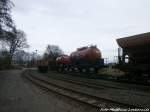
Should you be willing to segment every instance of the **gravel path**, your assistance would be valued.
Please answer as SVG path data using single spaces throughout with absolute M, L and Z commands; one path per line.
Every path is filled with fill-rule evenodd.
M 22 79 L 21 72 L 23 71 L 17 70 L 11 70 L 7 71 L 0 71 L 0 112 L 88 112 L 97 111 L 93 108 L 89 107 L 87 107 L 87 105 L 80 103 L 59 95 L 57 95 L 51 92 L 48 92 L 44 91 L 37 87 L 27 80 L 23 78 Z

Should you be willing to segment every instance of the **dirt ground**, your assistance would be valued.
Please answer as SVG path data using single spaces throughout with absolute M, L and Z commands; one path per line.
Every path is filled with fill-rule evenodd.
M 95 109 L 86 105 L 72 100 L 62 96 L 55 94 L 51 92 L 47 92 L 43 90 L 42 90 L 27 80 L 23 78 L 22 77 L 21 70 L 11 70 L 7 71 L 0 71 L 0 112 L 92 112 L 97 110 Z

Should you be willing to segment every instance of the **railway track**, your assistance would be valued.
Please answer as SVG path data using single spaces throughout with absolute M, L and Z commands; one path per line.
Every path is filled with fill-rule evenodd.
M 135 84 L 139 86 L 143 86 L 141 87 L 145 86 L 146 87 L 150 86 L 150 85 L 147 81 L 147 83 L 144 83 L 140 82 L 142 83 L 134 81 L 130 81 L 126 79 L 121 80 L 118 78 L 117 80 L 117 77 L 115 77 L 109 76 L 109 78 L 105 75 L 100 74 L 96 74 L 88 73 L 88 74 L 76 72 L 58 72 L 60 73 L 67 74 L 73 76 L 82 77 L 88 79 L 96 79 L 108 81 L 119 83 L 120 83 L 124 84 L 122 83 L 127 84 L 134 85 Z
M 148 81 L 147 79 L 147 82 L 132 80 L 130 80 L 126 78 L 117 77 L 113 76 L 107 76 L 103 74 L 88 73 L 82 73 L 75 71 L 77 72 L 72 72 L 62 71 L 64 72 L 57 71 L 57 73 L 61 73 L 70 75 L 84 78 L 89 79 L 98 79 L 102 80 L 115 82 L 127 84 L 132 84 L 130 85 L 134 84 L 133 85 L 135 84 L 141 86 L 150 86 L 150 80 Z
M 67 76 L 61 74 L 61 75 L 56 74 L 52 75 L 45 74 L 45 76 L 49 77 L 50 78 L 57 79 L 55 80 L 60 80 L 71 83 L 75 83 L 76 84 L 85 86 L 95 88 L 96 89 L 109 88 L 122 91 L 125 93 L 127 93 L 133 95 L 133 94 L 136 95 L 146 96 L 150 97 L 150 92 L 148 93 L 140 92 L 135 89 L 136 88 L 131 89 L 122 87 L 120 86 L 121 87 L 110 85 L 102 84 L 94 82 L 84 80 L 77 78 L 79 79 L 75 79 L 75 77 L 69 77 L 69 75 Z M 136 90 L 133 90 L 134 89 Z
M 25 77 L 38 86 L 39 86 L 50 91 L 52 91 L 58 94 L 68 97 L 72 99 L 89 105 L 98 109 L 105 108 L 111 109 L 114 108 L 119 108 L 123 109 L 132 108 L 142 108 L 134 105 L 132 105 L 126 104 L 110 100 L 103 98 L 98 97 L 93 95 L 91 95 L 84 93 L 74 90 L 67 88 L 66 88 L 55 83 L 51 82 L 47 80 L 42 77 L 41 77 L 34 75 L 30 74 L 30 72 L 26 73 Z

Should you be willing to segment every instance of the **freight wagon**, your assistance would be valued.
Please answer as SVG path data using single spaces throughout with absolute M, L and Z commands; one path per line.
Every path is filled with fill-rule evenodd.
M 118 67 L 123 70 L 130 75 L 131 78 L 135 78 L 144 76 L 146 77 L 150 77 L 150 32 L 142 34 L 141 34 L 128 37 L 117 39 L 117 42 L 120 47 L 121 47 L 122 51 L 122 54 L 119 49 L 118 53 L 118 57 L 119 63 Z

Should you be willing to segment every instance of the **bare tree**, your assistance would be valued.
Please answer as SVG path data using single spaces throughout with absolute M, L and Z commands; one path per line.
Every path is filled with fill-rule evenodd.
M 1 43 L 0 48 L 0 50 L 5 50 L 7 51 L 9 55 L 7 57 L 6 55 L 8 61 L 6 62 L 9 62 L 8 66 L 10 66 L 12 59 L 13 56 L 16 51 L 24 48 L 28 47 L 27 41 L 26 40 L 26 36 L 24 32 L 20 30 L 16 30 L 16 27 L 12 19 L 11 12 L 11 10 L 14 5 L 11 1 L 13 0 L 0 0 L 0 45 Z M 4 60 L 3 58 L 2 60 Z
M 10 60 L 11 58 L 11 61 L 14 54 L 17 50 L 20 50 L 24 48 L 28 48 L 29 46 L 27 43 L 27 41 L 26 36 L 24 32 L 20 30 L 15 30 L 12 32 L 10 32 L 6 35 L 8 36 L 6 42 L 9 47 Z
M 8 31 L 14 27 L 15 27 L 13 23 L 13 21 L 11 17 L 11 13 L 10 15 L 11 11 L 12 6 L 13 8 L 13 3 L 9 0 L 0 0 L 0 39 L 6 36 L 2 35 L 6 32 L 4 31 Z
M 49 69 L 54 70 L 56 67 L 56 58 L 61 55 L 63 54 L 63 52 L 59 46 L 55 45 L 48 45 L 44 54 L 43 58 L 47 60 L 48 60 L 49 64 Z
M 63 52 L 59 46 L 55 45 L 48 45 L 44 54 L 44 58 L 47 58 L 51 60 L 55 60 L 59 55 L 63 54 Z

